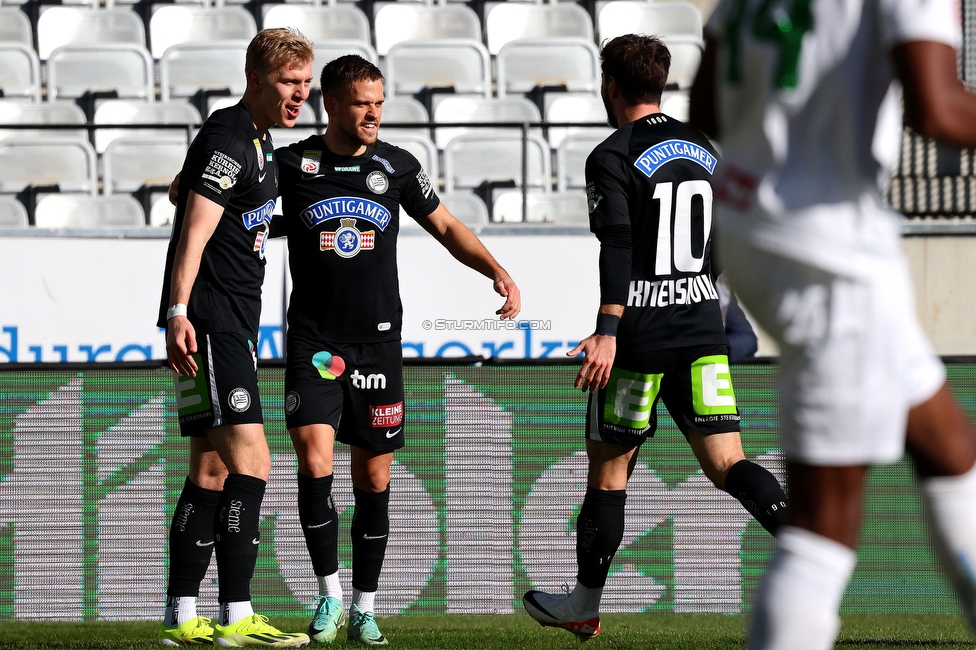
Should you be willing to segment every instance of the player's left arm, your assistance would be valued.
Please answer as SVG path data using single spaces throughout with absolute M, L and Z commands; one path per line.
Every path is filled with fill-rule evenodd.
M 919 134 L 966 148 L 976 148 L 976 94 L 969 92 L 957 76 L 956 50 L 948 44 L 931 41 L 910 41 L 895 46 L 892 51 L 896 73 L 903 86 L 903 93 L 906 121 Z
M 519 289 L 505 269 L 498 263 L 473 232 L 451 214 L 442 202 L 432 213 L 416 220 L 457 259 L 470 268 L 493 280 L 494 291 L 506 298 L 505 304 L 496 312 L 503 319 L 514 319 L 520 311 L 521 306 Z

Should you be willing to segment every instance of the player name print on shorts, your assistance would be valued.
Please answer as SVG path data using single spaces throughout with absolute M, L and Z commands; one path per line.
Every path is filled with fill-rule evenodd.
M 385 193 L 389 187 L 389 182 L 387 177 L 383 172 L 377 171 L 373 171 L 366 177 L 366 184 L 367 188 L 374 193 L 379 194 Z

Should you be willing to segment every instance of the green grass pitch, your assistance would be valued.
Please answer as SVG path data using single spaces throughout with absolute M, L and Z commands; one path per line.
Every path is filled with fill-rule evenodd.
M 581 643 L 565 631 L 541 627 L 524 614 L 501 616 L 399 616 L 379 620 L 381 629 L 390 640 L 390 650 L 547 650 L 578 647 Z M 714 650 L 742 647 L 746 617 L 738 615 L 653 614 L 608 614 L 602 617 L 602 631 L 598 637 L 586 643 L 586 650 Z M 876 615 L 845 615 L 837 647 L 846 650 L 876 650 L 880 648 L 899 648 L 951 650 L 972 649 L 973 640 L 961 617 L 945 615 Z M 111 623 L 70 623 L 0 622 L 0 649 L 83 649 L 160 648 L 155 636 L 158 624 L 150 622 Z M 308 620 L 295 617 L 278 617 L 270 621 L 285 631 L 302 631 Z M 345 641 L 344 630 L 340 632 L 335 648 L 362 647 Z

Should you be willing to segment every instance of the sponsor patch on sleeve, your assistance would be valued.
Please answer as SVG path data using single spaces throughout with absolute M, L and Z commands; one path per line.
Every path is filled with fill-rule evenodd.
M 242 165 L 231 157 L 219 151 L 214 151 L 202 175 L 203 179 L 210 181 L 217 186 L 212 188 L 217 191 L 221 192 L 231 189 L 237 182 L 241 171 Z
M 431 182 L 425 172 L 421 169 L 416 176 L 417 180 L 420 185 L 421 191 L 425 199 L 429 199 L 433 190 Z
M 591 182 L 586 184 L 586 193 L 588 210 L 591 215 L 603 198 L 598 192 L 593 182 Z

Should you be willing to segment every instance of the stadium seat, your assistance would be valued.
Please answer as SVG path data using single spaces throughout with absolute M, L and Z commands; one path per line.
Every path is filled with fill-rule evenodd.
M 385 99 L 382 117 L 382 139 L 387 139 L 386 135 L 391 135 L 395 133 L 408 133 L 428 138 L 429 130 L 427 126 L 429 118 L 426 108 L 418 101 L 409 97 L 390 97 Z M 388 124 L 417 124 L 417 127 L 392 127 Z
M 393 131 L 383 133 L 382 140 L 408 151 L 417 158 L 426 173 L 436 188 L 438 184 L 439 172 L 437 149 L 427 136 Z
M 470 192 L 460 192 L 456 193 L 442 193 L 438 195 L 440 199 L 451 214 L 473 231 L 477 233 L 480 229 L 489 223 L 488 209 L 482 199 Z
M 557 150 L 557 190 L 562 191 L 585 188 L 585 165 L 586 159 L 596 146 L 603 142 L 609 134 L 610 130 L 598 130 L 594 129 L 586 132 L 573 133 L 565 137 Z
M 530 101 L 520 97 L 486 98 L 471 96 L 445 96 L 434 109 L 433 118 L 434 123 L 469 122 L 476 122 L 488 125 L 495 123 L 541 123 L 541 116 L 535 105 Z M 487 133 L 510 133 L 521 134 L 521 128 L 513 127 L 492 128 L 488 126 L 481 129 L 477 127 L 436 127 L 434 140 L 439 149 L 443 149 L 451 139 L 462 133 L 475 131 Z M 532 135 L 541 136 L 541 129 L 537 127 L 528 130 Z
M 672 91 L 667 91 L 663 94 L 660 108 L 662 113 L 681 121 L 687 122 L 689 111 L 689 91 L 685 90 L 676 90 Z
M 176 208 L 169 200 L 168 195 L 160 195 L 152 201 L 149 217 L 149 226 L 154 227 L 164 227 L 171 228 L 175 220 L 175 214 Z
M 556 95 L 546 108 L 545 120 L 549 123 L 578 123 L 597 124 L 607 127 L 601 131 L 607 135 L 609 131 L 606 109 L 601 97 L 589 94 L 575 93 Z M 557 149 L 567 135 L 573 133 L 594 131 L 594 127 L 557 127 L 551 126 L 548 130 L 549 141 L 552 148 Z
M 78 106 L 71 102 L 41 103 L 34 103 L 7 101 L 0 101 L 0 125 L 26 124 L 79 125 L 79 129 L 22 129 L 0 128 L 0 140 L 15 139 L 21 140 L 36 139 L 52 139 L 61 140 L 68 139 L 78 142 L 88 143 L 88 132 L 84 127 L 86 120 L 84 113 Z
M 503 2 L 490 8 L 485 19 L 486 44 L 490 54 L 496 55 L 506 43 L 516 40 L 526 39 L 577 38 L 593 42 L 593 26 L 589 14 L 579 5 L 575 3 L 544 4 L 511 2 Z
M 243 72 L 248 41 L 230 41 L 207 43 L 186 43 L 175 45 L 167 49 L 160 61 L 160 93 L 162 101 L 168 101 L 174 98 L 186 98 L 191 97 L 202 91 L 229 93 L 230 97 L 241 98 L 246 87 L 246 79 Z
M 21 9 L 14 7 L 0 6 L 0 44 L 16 43 L 33 48 L 33 38 L 31 24 L 27 15 Z
M 28 227 L 29 221 L 27 210 L 21 202 L 15 198 L 10 196 L 0 196 L 0 228 L 11 228 Z
M 86 142 L 69 139 L 50 138 L 42 140 L 30 139 L 11 139 L 0 141 L 0 193 L 18 193 L 29 187 L 41 187 L 56 186 L 63 192 L 83 192 L 95 195 L 98 185 L 96 154 L 91 145 Z
M 38 103 L 41 99 L 39 59 L 31 46 L 18 43 L 0 43 L 0 88 L 5 99 L 28 99 Z
M 177 141 L 164 141 L 134 137 L 122 137 L 114 140 L 106 149 L 103 155 L 104 181 L 104 195 L 140 191 L 146 188 L 167 188 L 175 176 L 182 169 L 187 147 L 184 143 Z
M 370 27 L 368 18 L 361 10 L 352 5 L 312 5 L 279 4 L 275 5 L 263 5 L 265 11 L 263 23 L 264 28 L 281 27 L 296 28 L 313 43 L 328 43 L 335 40 L 358 41 L 366 44 L 370 44 Z
M 401 42 L 423 40 L 468 39 L 480 42 L 482 37 L 481 26 L 476 13 L 466 5 L 432 5 L 399 2 L 385 5 L 376 12 L 374 23 L 375 48 L 380 56 L 386 56 L 393 46 Z
M 41 61 L 46 61 L 56 48 L 66 45 L 100 45 L 116 43 L 145 46 L 145 30 L 142 20 L 136 12 L 130 9 L 95 9 L 79 7 L 57 6 L 50 6 L 42 10 L 37 24 L 38 54 Z
M 667 83 L 669 87 L 676 86 L 680 89 L 687 90 L 691 88 L 701 62 L 703 44 L 701 40 L 693 36 L 664 37 L 663 41 L 671 53 L 671 64 Z
M 196 125 L 191 129 L 119 129 L 98 128 L 95 132 L 95 148 L 98 153 L 103 153 L 110 143 L 120 137 L 135 137 L 146 139 L 180 140 L 187 147 L 202 121 L 199 111 L 189 103 L 181 100 L 162 102 L 149 102 L 134 100 L 106 100 L 96 110 L 94 116 L 94 124 L 167 124 Z
M 489 54 L 478 40 L 430 40 L 398 43 L 391 48 L 386 59 L 386 92 L 394 96 L 410 96 L 437 88 L 452 89 L 455 94 L 475 94 L 490 98 L 492 85 Z
M 477 189 L 485 194 L 486 198 L 491 197 L 498 186 L 522 186 L 522 138 L 518 135 L 499 133 L 492 134 L 468 133 L 459 135 L 449 142 L 444 152 L 444 191 L 449 192 Z M 529 135 L 527 143 L 528 160 L 526 167 L 528 186 L 549 191 L 551 183 L 550 156 L 548 145 L 539 138 Z
M 114 93 L 121 98 L 138 98 L 149 101 L 156 99 L 152 58 L 147 50 L 140 45 L 107 43 L 102 45 L 68 45 L 59 47 L 52 51 L 47 63 L 48 78 L 47 83 L 47 100 L 52 101 L 59 99 L 77 99 L 89 93 Z
M 535 223 L 547 223 L 569 227 L 589 227 L 589 217 L 585 193 L 581 191 L 552 193 L 529 190 L 526 197 L 526 222 Z M 493 205 L 493 223 L 523 222 L 523 196 L 521 191 L 508 191 L 499 195 Z
M 257 33 L 255 20 L 247 10 L 241 7 L 215 7 L 211 8 L 165 5 L 157 8 L 150 20 L 149 30 L 151 51 L 154 58 L 162 60 L 167 49 L 178 44 L 196 44 L 215 45 L 224 41 L 238 41 L 246 43 Z M 243 59 L 242 64 L 234 76 L 243 78 Z
M 702 40 L 702 15 L 694 4 L 677 0 L 650 2 L 645 2 L 634 0 L 614 0 L 604 5 L 599 11 L 597 18 L 598 38 L 600 42 L 626 34 L 636 33 L 653 35 L 665 40 L 675 36 L 685 36 Z
M 95 228 L 118 227 L 141 227 L 146 224 L 143 209 L 136 200 L 128 196 L 94 196 L 63 194 L 49 194 L 38 201 L 35 210 L 35 225 L 39 228 Z
M 514 93 L 526 94 L 536 89 L 556 88 L 565 91 L 599 93 L 600 79 L 599 52 L 590 40 L 565 38 L 542 40 L 521 40 L 511 41 L 503 46 L 497 57 L 497 85 L 499 98 Z

